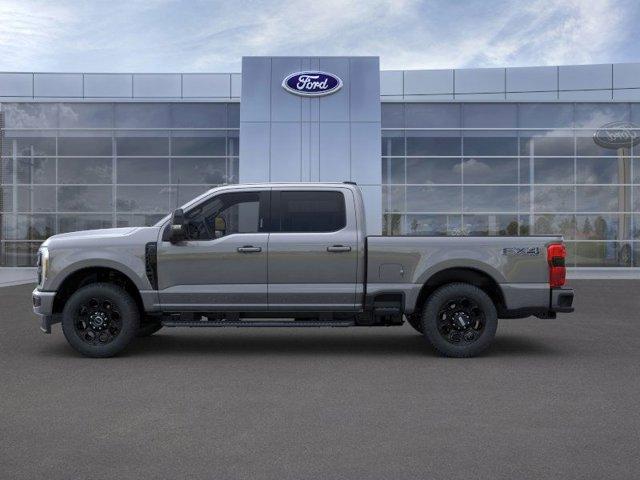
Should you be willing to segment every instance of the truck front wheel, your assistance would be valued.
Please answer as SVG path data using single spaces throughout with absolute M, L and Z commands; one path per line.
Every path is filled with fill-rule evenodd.
M 135 301 L 126 291 L 115 285 L 108 283 L 93 283 L 79 289 L 69 298 L 63 309 L 62 328 L 64 335 L 72 347 L 85 356 L 94 357 L 111 357 L 122 351 L 137 334 L 139 327 L 139 311 Z
M 497 328 L 497 313 L 493 301 L 484 291 L 474 285 L 463 283 L 452 283 L 438 288 L 430 297 L 426 303 L 423 311 L 422 322 L 424 335 L 431 345 L 442 355 L 450 357 L 473 357 L 487 348 L 495 336 Z

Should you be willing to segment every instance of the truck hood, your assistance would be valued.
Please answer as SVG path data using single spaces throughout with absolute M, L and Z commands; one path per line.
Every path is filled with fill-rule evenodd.
M 42 245 L 49 248 L 76 246 L 80 247 L 87 244 L 99 243 L 105 246 L 113 246 L 122 243 L 129 243 L 133 237 L 137 237 L 141 236 L 150 239 L 155 239 L 159 228 L 157 227 L 128 227 L 126 228 L 116 228 L 92 230 L 79 231 L 55 235 L 47 239 Z

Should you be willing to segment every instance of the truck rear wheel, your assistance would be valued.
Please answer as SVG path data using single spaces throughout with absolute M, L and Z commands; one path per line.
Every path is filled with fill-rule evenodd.
M 497 328 L 497 313 L 494 303 L 486 293 L 474 285 L 463 283 L 452 283 L 438 288 L 427 301 L 423 311 L 422 321 L 424 334 L 429 343 L 442 355 L 450 357 L 473 357 L 487 348 L 494 338 Z
M 140 314 L 135 301 L 128 293 L 118 286 L 108 283 L 93 283 L 81 288 L 72 295 L 66 303 L 63 310 L 62 327 L 63 333 L 72 347 L 85 356 L 94 357 L 111 357 L 122 351 L 138 333 Z

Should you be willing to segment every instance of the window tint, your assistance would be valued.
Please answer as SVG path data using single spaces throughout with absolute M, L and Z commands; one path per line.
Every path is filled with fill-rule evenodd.
M 280 199 L 280 232 L 330 232 L 339 230 L 346 225 L 345 203 L 343 194 L 339 192 L 297 191 L 299 192 L 281 192 Z
M 260 213 L 260 192 L 241 192 L 224 194 L 216 196 L 188 212 L 185 217 L 187 236 L 190 240 L 209 240 L 236 233 L 255 233 L 260 231 L 261 218 Z

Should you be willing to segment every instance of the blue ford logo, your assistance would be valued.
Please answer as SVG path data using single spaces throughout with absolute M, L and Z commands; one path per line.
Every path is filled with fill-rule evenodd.
M 343 83 L 339 77 L 329 73 L 318 71 L 305 71 L 293 73 L 287 76 L 283 81 L 282 85 L 285 90 L 296 95 L 314 97 L 327 95 L 336 92 L 342 87 Z

